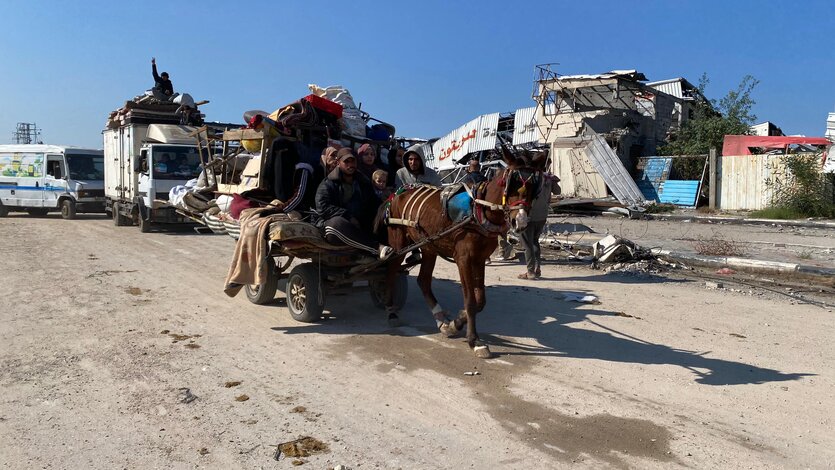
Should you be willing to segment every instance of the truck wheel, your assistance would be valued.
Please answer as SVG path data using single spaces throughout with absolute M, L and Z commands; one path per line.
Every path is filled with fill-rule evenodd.
M 152 222 L 149 220 L 144 219 L 140 214 L 138 218 L 138 223 L 140 230 L 141 233 L 149 233 L 152 229 Z
M 405 304 L 408 294 L 408 273 L 399 273 L 394 283 L 393 304 L 397 311 L 401 310 Z M 383 280 L 369 281 L 370 294 L 373 305 L 377 308 L 382 309 L 386 309 L 385 300 L 385 296 L 386 282 L 384 278 Z
M 8 208 L 3 205 L 1 201 L 0 203 L 0 218 L 2 218 L 7 217 L 9 212 Z
M 286 293 L 287 297 L 287 305 L 292 318 L 300 322 L 311 323 L 319 320 L 323 311 L 324 305 L 324 297 L 321 304 L 319 301 L 320 294 L 325 294 L 320 291 L 320 279 L 319 274 L 314 264 L 310 263 L 306 263 L 295 266 L 291 271 L 288 277 Z
M 113 217 L 114 225 L 119 226 L 129 226 L 133 225 L 132 219 L 121 214 L 122 206 L 118 202 L 114 202 L 111 208 L 112 215 Z
M 263 284 L 255 285 L 247 285 L 244 287 L 246 295 L 249 301 L 258 305 L 263 305 L 271 302 L 274 300 L 278 284 L 278 276 L 274 263 L 270 260 L 271 265 L 267 268 L 266 278 Z
M 43 208 L 28 208 L 30 209 L 26 209 L 27 213 L 31 216 L 36 217 L 43 217 L 47 215 L 48 214 L 48 210 Z
M 64 199 L 61 204 L 61 214 L 62 218 L 69 220 L 75 219 L 76 215 L 76 206 L 75 202 L 70 199 Z

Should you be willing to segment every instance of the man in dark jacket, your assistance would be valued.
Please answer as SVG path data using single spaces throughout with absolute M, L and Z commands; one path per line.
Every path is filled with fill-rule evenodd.
M 342 148 L 337 153 L 338 165 L 321 183 L 317 189 L 315 201 L 319 227 L 323 229 L 325 239 L 330 243 L 347 245 L 377 255 L 382 259 L 388 258 L 392 251 L 390 247 L 379 244 L 372 235 L 373 220 L 380 203 L 370 182 L 357 171 L 357 160 L 350 148 Z
M 173 85 L 169 78 L 168 72 L 164 72 L 158 75 L 155 60 L 155 58 L 152 58 L 152 72 L 155 83 L 153 90 L 154 97 L 162 101 L 169 101 L 173 95 Z

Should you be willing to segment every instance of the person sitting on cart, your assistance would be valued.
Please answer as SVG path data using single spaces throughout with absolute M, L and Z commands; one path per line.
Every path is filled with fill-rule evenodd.
M 420 148 L 422 144 L 416 144 L 407 149 L 403 157 L 403 161 L 404 167 L 397 170 L 395 180 L 395 187 L 398 188 L 406 185 L 421 184 L 426 184 L 439 187 L 442 185 L 440 178 L 434 170 L 425 166 L 423 156 Z
M 387 185 L 388 177 L 388 172 L 384 170 L 376 170 L 372 175 L 372 181 L 376 195 L 382 201 L 386 201 L 393 192 L 393 188 Z
M 377 157 L 375 149 L 367 143 L 365 143 L 358 148 L 357 153 L 359 158 L 358 167 L 359 172 L 361 173 L 369 179 L 372 179 L 373 173 L 381 168 L 377 163 Z
M 481 165 L 477 159 L 471 159 L 468 165 L 468 172 L 463 179 L 462 182 L 472 187 L 484 181 L 486 181 L 486 177 L 481 173 Z
M 326 240 L 333 244 L 347 245 L 378 256 L 381 260 L 388 258 L 392 252 L 392 248 L 379 243 L 372 234 L 373 220 L 380 203 L 369 180 L 357 172 L 357 159 L 350 148 L 342 148 L 337 153 L 338 166 L 322 181 L 317 190 L 315 200 L 318 219 L 317 224 L 323 231 Z

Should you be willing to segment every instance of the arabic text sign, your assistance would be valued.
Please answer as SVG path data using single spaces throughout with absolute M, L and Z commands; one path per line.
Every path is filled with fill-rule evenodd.
M 455 167 L 457 162 L 466 155 L 472 152 L 494 149 L 496 142 L 496 133 L 498 125 L 499 113 L 495 113 L 480 116 L 476 118 L 435 142 L 432 148 L 435 159 L 435 169 L 446 169 Z

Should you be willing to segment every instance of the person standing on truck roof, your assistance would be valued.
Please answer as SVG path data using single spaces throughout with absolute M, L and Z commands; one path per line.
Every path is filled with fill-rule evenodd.
M 173 85 L 169 78 L 168 72 L 162 72 L 162 74 L 158 74 L 155 61 L 155 58 L 152 58 L 152 72 L 155 83 L 153 89 L 154 97 L 162 101 L 170 101 L 174 93 L 173 89 Z
M 323 231 L 328 243 L 346 245 L 376 255 L 381 259 L 386 259 L 392 254 L 392 248 L 381 244 L 371 235 L 373 220 L 380 203 L 369 180 L 357 171 L 357 159 L 350 148 L 342 148 L 337 153 L 338 165 L 322 182 L 318 187 L 315 198 L 317 217 L 317 224 Z

